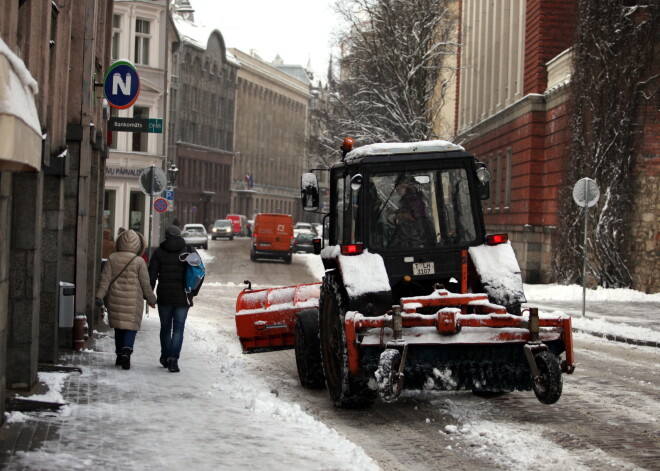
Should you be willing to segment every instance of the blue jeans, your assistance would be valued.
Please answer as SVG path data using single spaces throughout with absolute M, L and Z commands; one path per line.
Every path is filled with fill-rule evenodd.
M 159 316 L 161 323 L 160 335 L 161 351 L 161 355 L 167 358 L 173 357 L 178 359 L 182 348 L 184 329 L 189 307 L 162 306 L 158 305 Z
M 132 349 L 134 345 L 137 333 L 137 331 L 132 330 L 128 330 L 115 328 L 115 340 L 116 354 L 121 354 L 124 347 L 128 347 Z

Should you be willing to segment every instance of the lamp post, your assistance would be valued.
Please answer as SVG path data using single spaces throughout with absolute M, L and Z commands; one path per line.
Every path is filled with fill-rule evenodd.
M 179 170 L 176 165 L 173 162 L 169 167 L 167 171 L 169 179 L 170 184 L 173 188 L 176 179 L 178 175 Z
M 173 163 L 171 163 L 167 170 L 167 172 L 169 183 L 169 187 L 172 191 L 174 189 L 174 185 L 176 180 L 178 176 L 179 170 L 177 166 Z M 170 214 L 168 211 L 167 218 L 167 225 L 169 225 L 170 221 Z M 172 198 L 172 202 L 174 201 Z

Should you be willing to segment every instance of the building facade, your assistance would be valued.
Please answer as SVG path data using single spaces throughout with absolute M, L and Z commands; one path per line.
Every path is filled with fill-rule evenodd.
M 485 220 L 489 232 L 508 232 L 521 266 L 524 281 L 530 283 L 546 283 L 555 281 L 551 272 L 554 237 L 559 229 L 557 211 L 559 194 L 562 186 L 571 135 L 569 130 L 571 59 L 571 52 L 576 24 L 576 1 L 540 0 L 485 2 L 463 0 L 460 4 L 460 21 L 461 49 L 457 88 L 456 123 L 456 141 L 486 163 L 491 173 L 491 198 L 484 203 Z M 631 219 L 635 236 L 635 250 L 630 255 L 635 289 L 653 292 L 660 289 L 657 267 L 660 243 L 659 210 L 656 196 L 649 198 L 644 195 L 657 195 L 658 183 L 658 117 L 656 108 L 645 121 L 641 154 L 636 160 L 636 177 L 640 190 Z
M 232 178 L 232 212 L 245 215 L 252 218 L 255 214 L 268 212 L 291 214 L 295 220 L 301 220 L 303 211 L 300 202 L 300 175 L 307 170 L 308 135 L 307 123 L 310 98 L 310 82 L 306 75 L 295 74 L 288 68 L 267 63 L 255 55 L 251 55 L 235 49 L 231 49 L 239 64 L 236 106 L 235 157 Z
M 31 2 L 2 0 L 0 22 L 0 421 L 4 420 L 6 390 L 29 390 L 37 383 L 38 363 L 54 363 L 58 359 L 60 347 L 73 348 L 73 323 L 79 321 L 91 331 L 99 324 L 93 305 L 93 294 L 100 268 L 103 171 L 107 152 L 102 89 L 96 86 L 95 78 L 102 77 L 109 64 L 112 10 L 112 0 Z M 61 281 L 75 286 L 74 309 L 58 312 Z M 83 335 L 74 339 L 84 343 Z
M 230 212 L 231 198 L 231 176 L 234 157 L 234 125 L 238 63 L 226 49 L 222 35 L 218 30 L 209 31 L 196 25 L 194 21 L 194 12 L 188 1 L 176 1 L 173 10 L 173 17 L 180 39 L 173 56 L 170 113 L 170 133 L 169 148 L 170 160 L 175 163 L 179 170 L 176 182 L 174 209 L 172 216 L 182 224 L 193 223 L 202 223 L 209 229 L 215 220 L 224 218 Z
M 162 119 L 166 124 L 168 73 L 172 42 L 176 40 L 169 17 L 168 0 L 157 0 L 149 2 L 126 0 L 115 0 L 112 18 L 112 40 L 111 55 L 112 61 L 128 60 L 134 64 L 140 78 L 140 92 L 135 104 L 125 109 L 110 108 L 111 118 Z M 162 133 L 110 131 L 110 153 L 105 170 L 105 183 L 103 217 L 104 229 L 109 229 L 115 238 L 120 228 L 131 229 L 143 233 L 152 247 L 158 245 L 160 214 L 152 209 L 153 197 L 144 193 L 138 177 L 144 170 L 152 165 L 162 169 L 165 165 L 166 153 L 167 126 L 163 126 Z

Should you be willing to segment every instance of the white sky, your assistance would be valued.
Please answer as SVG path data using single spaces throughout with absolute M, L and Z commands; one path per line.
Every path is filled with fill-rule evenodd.
M 298 64 L 306 67 L 310 60 L 313 72 L 322 77 L 326 76 L 331 49 L 332 33 L 336 30 L 337 22 L 332 6 L 335 0 L 189 0 L 195 11 L 195 23 L 217 29 L 222 33 L 227 48 L 236 48 L 247 53 L 252 49 L 256 50 L 261 58 L 270 62 L 279 54 L 285 64 Z

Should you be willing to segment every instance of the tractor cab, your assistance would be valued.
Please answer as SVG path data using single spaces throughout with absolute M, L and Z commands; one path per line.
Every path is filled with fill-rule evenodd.
M 454 292 L 466 292 L 468 278 L 465 273 L 468 247 L 485 244 L 486 237 L 480 201 L 489 197 L 489 174 L 484 165 L 460 146 L 443 141 L 431 141 L 422 143 L 403 143 L 368 145 L 351 151 L 344 143 L 345 158 L 330 169 L 329 214 L 329 245 L 348 246 L 378 254 L 383 258 L 394 298 L 429 293 L 437 283 Z M 307 210 L 317 210 L 319 203 L 317 179 L 313 173 L 303 175 L 303 207 Z M 324 259 L 324 263 L 331 264 L 331 260 Z

